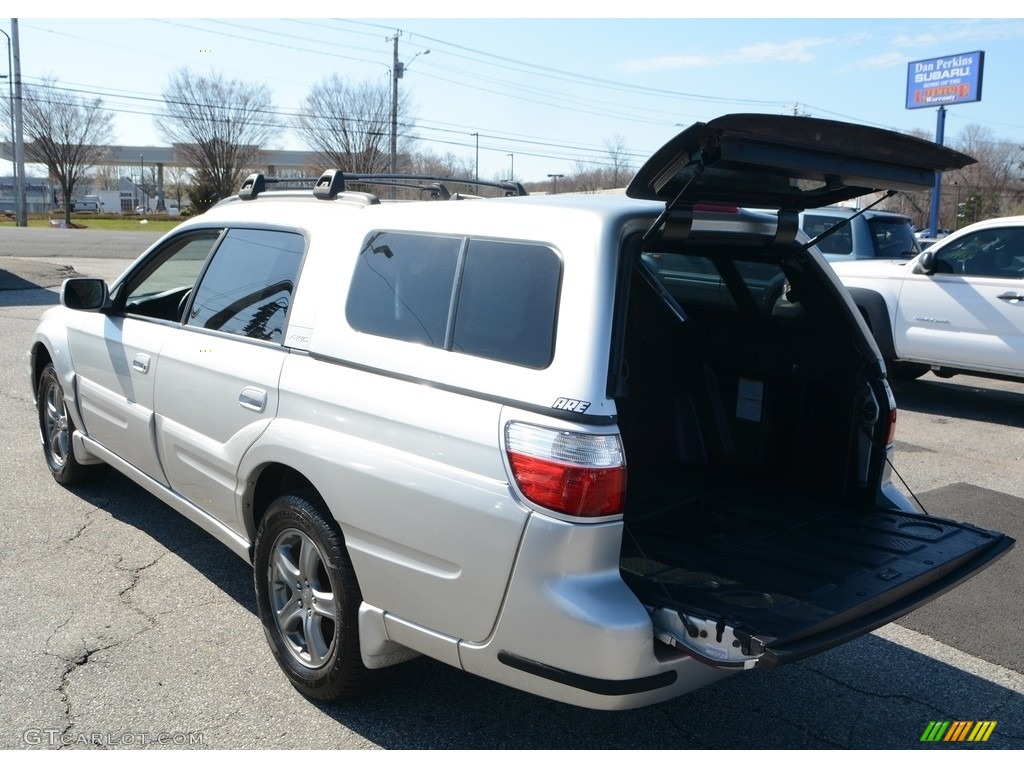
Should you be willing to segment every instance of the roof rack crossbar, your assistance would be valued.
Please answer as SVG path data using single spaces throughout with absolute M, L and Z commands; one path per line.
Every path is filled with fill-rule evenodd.
M 286 178 L 269 177 L 259 172 L 250 174 L 241 185 L 238 195 L 241 200 L 252 200 L 268 190 L 268 185 L 295 184 L 312 185 L 313 194 L 317 199 L 333 200 L 341 196 L 347 197 L 348 184 L 376 185 L 415 189 L 430 193 L 432 199 L 463 199 L 473 196 L 451 193 L 447 185 L 457 184 L 488 187 L 502 190 L 506 196 L 527 196 L 528 193 L 521 183 L 513 181 L 486 181 L 477 179 L 457 178 L 421 174 L 359 173 L 345 173 L 337 169 L 327 169 L 316 179 L 306 177 Z

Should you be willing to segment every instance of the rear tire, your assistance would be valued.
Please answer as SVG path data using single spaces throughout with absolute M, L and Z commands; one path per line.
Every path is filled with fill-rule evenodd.
M 272 502 L 261 521 L 255 542 L 254 577 L 259 613 L 275 657 L 289 680 L 303 695 L 313 700 L 330 701 L 361 695 L 375 685 L 378 675 L 362 664 L 358 631 L 358 611 L 362 601 L 361 593 L 341 535 L 328 521 L 328 513 L 323 504 L 297 495 L 286 495 Z
M 75 458 L 72 439 L 76 429 L 73 419 L 67 410 L 62 385 L 53 365 L 47 364 L 40 375 L 37 387 L 37 405 L 39 425 L 45 459 L 55 481 L 64 486 L 74 486 L 94 481 L 103 475 L 109 467 L 105 464 L 82 464 Z

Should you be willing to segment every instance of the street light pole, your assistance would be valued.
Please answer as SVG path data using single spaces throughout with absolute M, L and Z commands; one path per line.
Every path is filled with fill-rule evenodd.
M 145 190 L 143 185 L 144 183 L 144 158 L 142 154 L 140 154 L 140 183 L 139 187 L 140 195 L 140 206 L 142 209 L 141 213 L 146 213 L 147 203 L 145 199 Z
M 14 106 L 15 118 L 14 159 L 19 186 L 17 194 L 16 225 L 23 227 L 28 227 L 27 212 L 27 206 L 25 196 L 25 169 L 23 123 L 21 70 L 20 63 L 20 49 L 17 19 L 11 19 L 11 41 L 13 53 L 14 81 Z
M 514 181 L 514 153 L 508 153 L 507 155 L 510 159 L 510 173 L 509 180 Z
M 19 190 L 20 188 L 15 160 L 15 131 L 14 108 L 12 45 L 10 36 L 4 31 L 0 29 L 0 34 L 3 34 L 7 39 L 8 65 L 8 73 L 6 77 L 8 81 L 10 122 L 10 148 L 12 167 L 13 186 L 12 190 L 15 202 L 19 199 Z

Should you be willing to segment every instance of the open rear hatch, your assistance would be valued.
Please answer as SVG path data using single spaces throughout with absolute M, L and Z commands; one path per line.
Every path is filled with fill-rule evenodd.
M 923 190 L 933 188 L 936 172 L 956 169 L 975 162 L 973 158 L 929 141 L 877 128 L 808 117 L 734 113 L 688 127 L 651 156 L 630 182 L 625 194 L 635 198 L 666 201 L 671 208 L 702 203 L 797 211 L 830 205 L 881 190 Z
M 643 506 L 651 511 L 641 520 L 627 520 L 621 568 L 624 579 L 651 612 L 658 638 L 716 666 L 773 666 L 794 661 L 828 649 L 892 621 L 926 603 L 985 568 L 1013 546 L 1014 540 L 1002 534 L 939 518 L 892 511 L 838 509 L 803 499 L 739 490 L 681 494 L 679 489 L 647 487 L 646 494 L 665 494 L 663 508 L 645 498 Z

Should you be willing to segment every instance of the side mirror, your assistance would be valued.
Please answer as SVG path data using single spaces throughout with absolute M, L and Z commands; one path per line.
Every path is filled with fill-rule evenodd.
M 109 305 L 109 293 L 108 288 L 104 280 L 100 278 L 67 278 L 62 285 L 60 295 L 60 301 L 62 305 L 70 309 L 88 311 L 101 311 Z
M 925 251 L 919 258 L 914 270 L 914 273 L 930 275 L 935 273 L 936 269 L 936 256 L 934 251 Z

